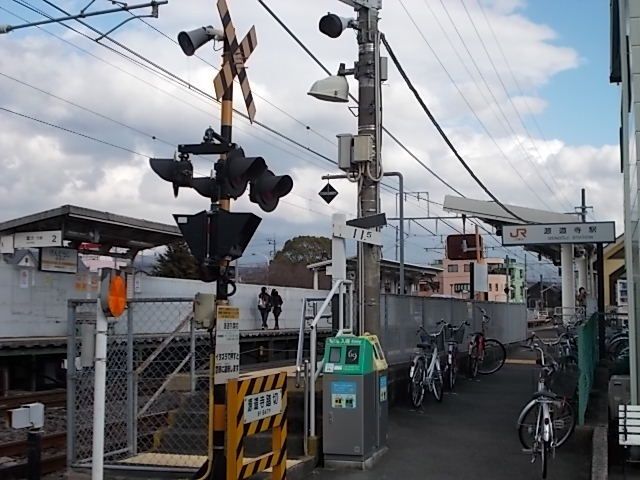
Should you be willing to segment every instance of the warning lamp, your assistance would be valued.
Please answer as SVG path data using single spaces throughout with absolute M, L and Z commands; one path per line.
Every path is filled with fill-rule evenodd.
M 114 269 L 102 269 L 100 289 L 100 297 L 101 305 L 105 315 L 112 317 L 120 317 L 124 312 L 127 305 L 127 294 L 126 281 L 123 273 Z
M 242 195 L 245 191 L 249 182 L 254 180 L 264 173 L 267 169 L 267 165 L 262 157 L 246 157 L 242 148 L 236 148 L 228 154 L 225 160 L 221 162 L 219 168 L 222 187 L 223 195 L 235 199 Z
M 280 198 L 285 196 L 292 190 L 293 182 L 289 175 L 275 175 L 271 170 L 267 170 L 257 178 L 251 182 L 250 189 L 250 201 L 259 205 L 261 209 L 267 212 L 273 211 L 277 206 Z

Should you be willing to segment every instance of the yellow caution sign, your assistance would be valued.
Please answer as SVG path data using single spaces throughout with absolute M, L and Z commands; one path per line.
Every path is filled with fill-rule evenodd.
M 281 480 L 285 478 L 286 470 L 287 405 L 286 384 L 286 372 L 241 380 L 230 380 L 227 385 L 227 430 L 228 434 L 227 453 L 227 480 L 242 480 L 271 468 L 271 480 Z M 256 458 L 244 459 L 244 438 L 259 433 L 272 430 L 272 450 Z

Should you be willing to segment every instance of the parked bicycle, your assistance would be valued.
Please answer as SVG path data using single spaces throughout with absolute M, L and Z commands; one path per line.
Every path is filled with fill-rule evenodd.
M 443 392 L 443 378 L 438 345 L 440 338 L 444 331 L 444 324 L 438 332 L 433 334 L 429 333 L 420 325 L 416 334 L 420 335 L 421 342 L 417 344 L 418 352 L 413 358 L 411 364 L 409 378 L 409 397 L 414 408 L 420 408 L 424 399 L 425 391 L 430 391 L 438 402 L 442 402 Z
M 529 340 L 529 342 L 535 342 L 548 348 L 554 347 L 556 355 L 558 359 L 558 367 L 560 371 L 577 370 L 578 366 L 578 359 L 577 336 L 575 333 L 570 333 L 569 329 L 562 332 L 558 332 L 558 337 L 554 340 L 545 340 L 541 338 L 535 333 L 531 333 Z
M 454 388 L 456 382 L 458 369 L 458 360 L 459 344 L 463 342 L 464 338 L 465 327 L 470 326 L 470 322 L 464 322 L 458 326 L 454 326 L 449 323 L 444 323 L 444 328 L 447 345 L 447 356 L 446 361 L 444 364 L 444 378 L 448 388 L 452 391 Z
M 550 390 L 549 383 L 559 367 L 558 363 L 544 350 L 543 346 L 532 337 L 529 341 L 528 347 L 540 354 L 537 362 L 541 367 L 538 380 L 537 389 L 532 398 L 524 407 L 519 416 L 517 424 L 519 439 L 525 452 L 532 454 L 532 464 L 540 458 L 541 478 L 546 478 L 547 474 L 549 457 L 555 456 L 555 449 L 564 444 L 574 431 L 576 420 L 574 410 L 570 402 L 566 399 L 557 395 Z
M 475 378 L 479 374 L 487 375 L 492 374 L 501 369 L 505 362 L 506 358 L 506 350 L 503 344 L 496 339 L 486 337 L 486 327 L 490 320 L 486 310 L 478 307 L 482 315 L 481 327 L 480 331 L 472 334 L 469 344 L 468 351 L 468 373 L 471 378 Z

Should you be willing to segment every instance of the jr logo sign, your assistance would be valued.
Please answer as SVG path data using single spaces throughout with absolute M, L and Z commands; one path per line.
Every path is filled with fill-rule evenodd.
M 516 228 L 516 230 L 514 231 L 509 232 L 509 235 L 512 239 L 517 240 L 522 240 L 526 239 L 527 235 L 527 228 Z

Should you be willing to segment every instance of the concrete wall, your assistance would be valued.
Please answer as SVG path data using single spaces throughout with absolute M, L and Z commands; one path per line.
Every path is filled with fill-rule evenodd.
M 510 304 L 495 302 L 471 302 L 449 298 L 436 298 L 404 297 L 393 295 L 384 295 L 381 300 L 381 316 L 384 334 L 382 344 L 390 364 L 396 364 L 408 362 L 414 351 L 419 339 L 416 332 L 419 325 L 431 332 L 437 332 L 437 322 L 444 319 L 456 326 L 469 319 L 472 325 L 465 330 L 467 334 L 480 329 L 482 315 L 476 306 L 484 308 L 491 318 L 487 331 L 487 337 L 495 338 L 506 344 L 519 342 L 526 339 L 527 331 L 527 312 L 525 304 Z
M 56 337 L 67 336 L 67 299 L 95 299 L 98 286 L 98 276 L 94 273 L 69 274 L 42 272 L 34 268 L 22 268 L 0 262 L 0 338 L 35 337 Z M 213 292 L 216 284 L 207 284 L 199 281 L 153 277 L 142 274 L 137 274 L 134 281 L 129 282 L 130 296 L 136 298 L 193 297 L 196 292 Z M 298 328 L 302 314 L 303 298 L 308 297 L 326 297 L 328 291 L 316 291 L 309 289 L 289 288 L 279 287 L 278 290 L 284 301 L 280 324 L 280 328 Z M 260 328 L 259 313 L 257 309 L 257 296 L 261 286 L 240 284 L 236 295 L 231 298 L 231 304 L 241 307 L 242 329 L 253 329 Z M 145 322 L 148 333 L 163 331 L 180 321 L 177 314 L 173 322 L 157 322 L 163 327 L 153 327 L 151 322 Z M 185 304 L 182 308 L 186 313 L 191 305 Z M 270 314 L 269 325 L 273 327 L 273 316 Z M 329 325 L 326 321 L 321 326 Z

